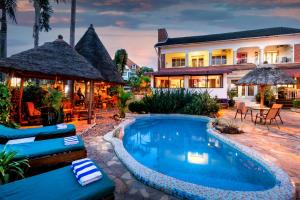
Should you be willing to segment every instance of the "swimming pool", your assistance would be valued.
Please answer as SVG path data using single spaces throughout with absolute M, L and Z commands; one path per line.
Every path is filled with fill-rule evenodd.
M 128 168 L 133 168 L 127 162 L 132 159 L 130 162 L 137 162 L 138 166 L 143 168 L 144 172 L 139 172 L 136 176 L 147 184 L 163 190 L 169 190 L 176 195 L 195 199 L 200 198 L 207 198 L 207 195 L 200 195 L 191 194 L 187 191 L 190 187 L 199 193 L 204 189 L 209 194 L 216 195 L 221 192 L 231 195 L 245 195 L 252 194 L 249 198 L 253 195 L 259 194 L 261 198 L 265 192 L 274 197 L 281 197 L 277 199 L 288 199 L 291 195 L 291 186 L 287 175 L 281 170 L 273 166 L 267 165 L 263 162 L 250 156 L 237 146 L 212 133 L 207 127 L 209 123 L 209 118 L 188 116 L 184 115 L 149 115 L 147 116 L 138 117 L 131 122 L 123 126 L 123 147 L 127 158 L 122 157 L 121 153 L 117 154 Z M 167 183 L 157 179 L 155 174 L 162 178 L 166 178 Z M 183 189 L 173 184 L 174 180 L 180 186 L 184 185 Z M 274 193 L 275 189 L 280 189 L 280 194 Z M 137 169 L 131 169 L 131 172 L 135 174 Z M 152 177 L 149 173 L 153 173 L 155 178 Z M 284 194 L 281 190 L 285 190 Z

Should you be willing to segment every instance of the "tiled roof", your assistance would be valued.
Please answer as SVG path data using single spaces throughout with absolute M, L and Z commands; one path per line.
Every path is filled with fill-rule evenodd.
M 253 64 L 243 64 L 241 65 L 224 65 L 216 66 L 200 67 L 196 67 L 172 68 L 168 68 L 162 69 L 159 71 L 147 73 L 147 75 L 162 76 L 171 76 L 192 75 L 210 75 L 217 74 L 230 73 L 234 71 L 243 70 L 249 70 L 253 69 L 257 66 Z M 296 69 L 296 71 L 300 69 L 300 63 L 288 63 L 286 64 L 277 64 L 276 66 L 284 71 L 291 72 Z
M 284 27 L 273 27 L 275 28 L 270 28 L 251 30 L 235 32 L 223 33 L 219 34 L 203 35 L 199 36 L 181 37 L 173 38 L 169 38 L 164 42 L 158 43 L 154 46 L 156 47 L 168 45 L 182 44 L 193 43 L 207 42 L 218 41 L 227 40 L 238 39 L 247 38 L 260 37 L 278 35 L 292 34 L 296 33 L 300 33 L 300 29 Z

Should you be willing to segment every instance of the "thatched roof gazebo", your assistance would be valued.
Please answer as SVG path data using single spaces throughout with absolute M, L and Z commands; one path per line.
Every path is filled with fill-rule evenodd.
M 295 80 L 289 76 L 285 74 L 282 70 L 278 69 L 276 66 L 268 64 L 264 64 L 258 66 L 253 70 L 248 73 L 237 82 L 237 85 L 256 85 L 260 86 L 260 94 L 261 98 L 260 102 L 260 106 L 263 107 L 264 103 L 264 95 L 265 87 L 268 86 L 284 84 L 295 84 Z
M 104 78 L 104 81 L 112 83 L 123 84 L 124 82 L 120 73 L 118 72 L 116 67 L 109 54 L 104 46 L 100 40 L 92 25 L 90 25 L 90 26 L 83 36 L 75 46 L 75 50 L 89 61 L 94 67 L 100 71 Z
M 20 91 L 20 100 L 18 108 L 19 118 L 21 120 L 21 103 L 23 91 L 24 79 L 30 78 L 62 80 L 81 80 L 90 81 L 91 85 L 90 90 L 88 114 L 88 123 L 91 123 L 91 113 L 93 97 L 93 89 L 94 81 L 103 81 L 104 78 L 100 71 L 96 69 L 82 56 L 78 53 L 68 44 L 63 39 L 60 35 L 54 42 L 48 42 L 36 48 L 27 50 L 4 59 L 0 59 L 0 71 L 8 74 L 12 76 L 21 78 Z
M 13 55 L 8 58 L 0 59 L 0 71 L 22 78 L 33 78 L 50 79 L 77 80 L 105 80 L 101 73 L 90 64 L 84 57 L 79 54 L 69 45 L 61 38 L 56 40 L 53 42 L 48 42 L 43 45 L 36 48 L 30 49 L 17 54 Z

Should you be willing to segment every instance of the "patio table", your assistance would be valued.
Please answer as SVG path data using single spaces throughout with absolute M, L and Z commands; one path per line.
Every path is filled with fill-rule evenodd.
M 263 117 L 264 111 L 271 109 L 268 107 L 264 107 L 266 106 L 262 107 L 259 105 L 250 105 L 252 106 L 247 106 L 247 108 L 253 110 L 251 111 L 257 110 L 255 111 L 259 111 L 261 117 L 262 115 Z M 262 122 L 262 119 L 260 119 L 260 122 Z

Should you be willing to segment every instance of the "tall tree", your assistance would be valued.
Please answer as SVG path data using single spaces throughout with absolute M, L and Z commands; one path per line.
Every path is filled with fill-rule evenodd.
M 17 0 L 0 0 L 0 8 L 2 12 L 1 21 L 1 30 L 0 37 L 1 35 L 0 42 L 0 57 L 3 58 L 7 57 L 7 16 L 15 23 L 17 23 L 15 14 L 17 5 Z
M 47 32 L 51 29 L 50 24 L 50 19 L 53 12 L 53 10 L 49 0 L 33 0 L 33 4 L 35 11 L 35 16 L 33 28 L 34 47 L 37 47 L 39 44 L 39 32 L 43 31 L 43 30 Z M 63 1 L 65 0 L 55 0 L 56 3 L 60 3 L 58 2 Z
M 71 3 L 71 16 L 70 31 L 70 44 L 73 48 L 75 45 L 75 32 L 76 16 L 76 0 L 72 0 Z
M 120 49 L 116 51 L 114 59 L 115 65 L 116 65 L 118 70 L 121 75 L 123 74 L 125 68 L 126 62 L 127 64 L 128 55 L 125 49 Z

